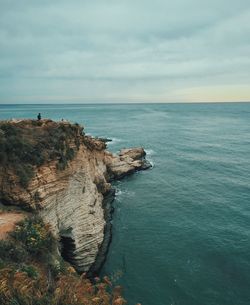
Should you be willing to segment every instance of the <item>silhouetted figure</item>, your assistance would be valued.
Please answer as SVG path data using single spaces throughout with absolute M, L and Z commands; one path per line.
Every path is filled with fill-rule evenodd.
M 41 114 L 40 112 L 37 116 L 37 118 L 40 122 L 41 118 Z

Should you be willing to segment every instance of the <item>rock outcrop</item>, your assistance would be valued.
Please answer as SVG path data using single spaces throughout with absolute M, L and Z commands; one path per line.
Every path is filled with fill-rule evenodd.
M 43 153 L 46 157 L 42 164 L 36 165 L 32 164 L 33 176 L 24 188 L 15 171 L 9 164 L 0 164 L 0 200 L 4 203 L 24 206 L 39 213 L 45 221 L 49 223 L 54 233 L 61 242 L 62 255 L 74 265 L 79 272 L 91 270 L 93 272 L 99 268 L 103 261 L 103 256 L 106 252 L 109 242 L 109 234 L 111 227 L 109 220 L 112 208 L 110 203 L 114 197 L 114 192 L 110 183 L 112 180 L 119 179 L 136 171 L 146 169 L 151 166 L 145 159 L 146 154 L 143 148 L 123 149 L 118 156 L 107 151 L 105 142 L 85 135 L 80 126 L 73 125 L 67 122 L 55 122 L 48 120 L 43 120 L 38 124 L 30 120 L 26 120 L 6 123 L 22 129 L 23 137 L 31 137 L 30 143 L 40 144 L 41 138 L 46 142 L 46 136 L 58 129 L 63 130 L 63 135 L 69 136 L 61 141 L 65 144 L 58 155 L 48 146 Z M 60 163 L 66 150 L 72 153 L 66 164 Z M 8 129 L 2 128 L 2 135 Z

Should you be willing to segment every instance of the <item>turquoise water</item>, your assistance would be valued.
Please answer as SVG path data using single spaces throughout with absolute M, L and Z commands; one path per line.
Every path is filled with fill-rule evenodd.
M 130 305 L 140 302 L 145 305 L 250 305 L 250 104 L 146 104 L 144 105 L 26 105 L 0 106 L 0 119 L 15 117 L 36 117 L 39 110 L 43 116 L 55 119 L 65 118 L 73 122 L 79 122 L 86 126 L 86 132 L 98 136 L 106 136 L 115 139 L 108 147 L 114 152 L 123 147 L 144 146 L 149 154 L 148 156 L 155 166 L 150 170 L 136 174 L 116 183 L 117 193 L 113 223 L 113 238 L 108 256 L 102 272 L 111 276 L 114 282 L 123 286 L 125 296 Z

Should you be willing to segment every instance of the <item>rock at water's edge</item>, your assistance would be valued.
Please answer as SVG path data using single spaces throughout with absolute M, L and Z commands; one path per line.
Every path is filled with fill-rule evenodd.
M 111 202 L 114 196 L 110 182 L 116 179 L 120 179 L 136 171 L 146 169 L 152 166 L 145 159 L 146 154 L 143 148 L 122 149 L 118 156 L 106 151 L 106 144 L 102 141 L 84 135 L 80 126 L 71 124 L 67 122 L 54 122 L 50 120 L 42 120 L 38 122 L 30 120 L 20 120 L 7 123 L 15 126 L 19 125 L 24 137 L 32 136 L 31 143 L 36 143 L 41 137 L 44 142 L 47 134 L 59 128 L 64 132 L 70 134 L 71 138 L 67 138 L 70 149 L 74 151 L 74 158 L 68 162 L 66 167 L 62 170 L 58 170 L 58 161 L 52 159 L 39 166 L 33 166 L 34 174 L 27 187 L 21 186 L 14 170 L 9 165 L 7 169 L 0 163 L 0 172 L 5 173 L 2 177 L 0 173 L 0 200 L 6 203 L 17 205 L 21 204 L 39 212 L 43 219 L 50 224 L 55 236 L 70 249 L 70 261 L 79 272 L 88 271 L 94 272 L 99 270 L 105 258 L 110 240 L 111 232 L 111 217 L 112 209 Z

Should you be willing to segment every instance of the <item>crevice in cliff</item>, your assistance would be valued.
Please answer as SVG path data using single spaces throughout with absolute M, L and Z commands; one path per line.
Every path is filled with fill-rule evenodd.
M 76 248 L 74 239 L 72 238 L 73 237 L 60 235 L 61 252 L 61 256 L 62 256 L 64 260 L 74 265 L 74 258 L 75 254 L 74 253 Z

